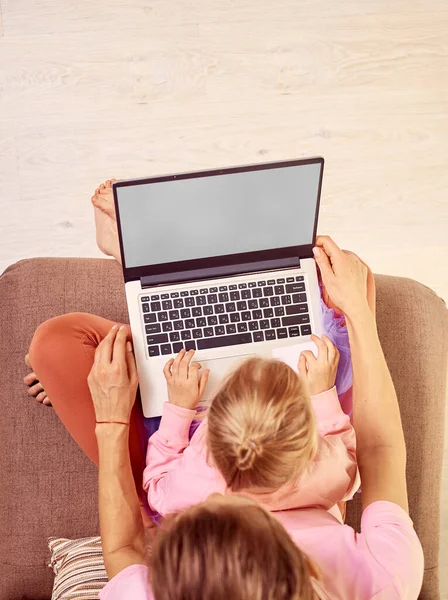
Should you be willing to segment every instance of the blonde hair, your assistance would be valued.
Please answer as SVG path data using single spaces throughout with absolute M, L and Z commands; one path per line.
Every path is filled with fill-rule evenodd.
M 215 397 L 208 412 L 208 428 L 207 439 L 209 458 L 222 474 L 229 490 L 234 492 L 256 488 L 267 488 L 273 491 L 300 476 L 317 453 L 317 430 L 309 394 L 306 387 L 295 372 L 283 362 L 259 358 L 251 358 L 243 363 L 227 380 Z
M 278 520 L 254 503 L 243 510 L 235 505 L 212 505 L 204 503 L 165 518 L 155 536 L 150 562 L 151 584 L 156 600 L 313 600 L 317 597 L 314 592 L 312 579 L 318 577 L 316 569 L 306 555 L 299 550 Z

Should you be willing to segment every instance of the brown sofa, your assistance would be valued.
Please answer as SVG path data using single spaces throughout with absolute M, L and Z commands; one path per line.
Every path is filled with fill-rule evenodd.
M 46 542 L 48 535 L 79 537 L 98 533 L 96 470 L 71 439 L 50 408 L 38 404 L 27 396 L 22 380 L 27 371 L 23 360 L 34 331 L 41 322 L 53 316 L 74 311 L 92 312 L 114 320 L 127 322 L 127 315 L 121 270 L 117 263 L 109 260 L 44 258 L 19 261 L 7 269 L 0 279 L 0 305 L 1 333 L 0 364 L 2 369 L 0 435 L 0 600 L 51 598 L 52 575 L 46 564 L 48 557 Z M 421 599 L 434 600 L 438 599 L 439 502 L 443 444 L 448 338 L 448 320 L 445 305 L 431 290 L 412 280 L 376 275 L 378 327 L 384 350 L 398 392 L 408 450 L 408 482 L 411 514 L 425 551 L 426 570 Z M 360 514 L 359 497 L 349 505 L 348 522 L 357 527 Z

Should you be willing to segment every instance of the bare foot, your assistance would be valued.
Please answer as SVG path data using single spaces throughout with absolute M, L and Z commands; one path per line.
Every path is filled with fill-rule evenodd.
M 38 380 L 36 375 L 34 372 L 30 372 L 29 374 L 24 377 L 24 383 L 29 387 L 28 394 L 35 397 L 37 401 L 47 406 L 51 406 L 51 402 L 41 384 Z M 25 355 L 25 363 L 31 370 L 32 368 L 30 361 L 29 354 Z
M 117 179 L 111 179 L 102 184 L 96 189 L 94 194 L 91 199 L 94 208 L 96 231 L 96 240 L 99 248 L 104 254 L 114 257 L 121 265 L 121 259 L 116 219 L 114 201 L 113 197 L 112 184 Z

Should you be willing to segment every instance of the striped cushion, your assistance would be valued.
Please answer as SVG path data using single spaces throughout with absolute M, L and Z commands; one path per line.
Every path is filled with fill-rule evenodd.
M 49 565 L 55 573 L 55 577 L 52 600 L 72 600 L 76 599 L 91 600 L 97 600 L 100 591 L 108 581 L 107 575 L 104 567 L 100 537 L 91 537 L 74 540 L 52 537 L 48 541 L 48 545 L 51 552 L 51 560 Z

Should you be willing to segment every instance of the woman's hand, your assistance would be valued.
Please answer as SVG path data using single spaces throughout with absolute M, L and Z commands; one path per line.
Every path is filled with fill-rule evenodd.
M 125 341 L 128 333 L 126 326 L 115 325 L 96 349 L 94 363 L 87 379 L 92 397 L 97 422 L 116 422 L 129 423 L 131 411 L 135 401 L 138 382 L 138 377 L 131 342 Z
M 319 236 L 316 241 L 316 246 L 313 250 L 315 259 L 320 271 L 322 281 L 332 301 L 348 317 L 353 311 L 357 311 L 360 307 L 364 308 L 368 306 L 366 297 L 367 267 L 352 253 L 341 250 L 329 236 Z
M 340 354 L 338 350 L 327 336 L 323 335 L 321 340 L 317 335 L 312 335 L 311 338 L 316 344 L 318 348 L 318 355 L 317 359 L 311 351 L 303 351 L 300 355 L 298 366 L 299 374 L 302 378 L 308 382 L 311 395 L 315 395 L 331 389 L 335 383 Z
M 201 367 L 200 363 L 191 363 L 194 354 L 193 350 L 186 352 L 183 348 L 175 359 L 170 359 L 166 364 L 164 368 L 164 374 L 167 382 L 169 402 L 174 405 L 184 408 L 194 410 L 197 406 L 204 392 L 210 372 L 209 370 L 205 370 L 200 377 L 198 373 Z

